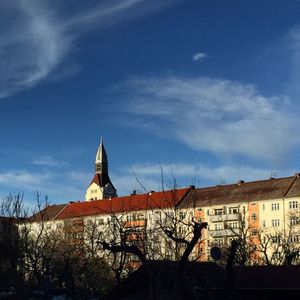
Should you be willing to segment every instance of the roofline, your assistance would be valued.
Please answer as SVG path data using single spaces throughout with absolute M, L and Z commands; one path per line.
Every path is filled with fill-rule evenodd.
M 273 181 L 286 179 L 290 179 L 294 178 L 294 182 L 293 183 L 295 182 L 297 178 L 300 178 L 297 172 L 295 175 L 283 177 L 275 178 L 270 178 L 257 180 L 251 181 L 245 181 L 241 184 L 244 185 L 251 184 L 259 182 L 268 181 Z M 223 187 L 227 187 L 232 186 L 239 185 L 239 183 L 229 183 L 227 184 L 220 184 L 208 186 L 200 187 L 196 188 L 195 190 L 207 189 L 212 188 L 219 187 L 219 186 Z M 289 187 L 289 189 L 288 192 L 290 189 Z M 286 192 L 285 194 L 287 194 Z
M 66 204 L 53 218 L 53 220 L 57 220 L 56 219 L 70 204 L 70 202 Z
M 182 197 L 175 206 L 176 207 L 180 205 L 184 200 L 187 196 L 191 190 L 195 190 L 195 187 L 194 186 L 190 186 Z
M 140 208 L 134 207 L 127 211 L 116 211 L 114 212 L 97 207 L 98 213 L 94 214 L 86 215 L 79 215 L 68 217 L 63 217 L 59 219 L 60 214 L 69 206 L 72 204 L 76 204 L 78 202 L 70 202 L 59 212 L 53 220 L 58 220 L 73 219 L 91 217 L 99 215 L 107 215 L 122 213 L 127 213 L 141 211 L 148 211 L 149 209 L 147 204 L 147 207 L 142 209 Z M 120 201 L 124 201 L 127 198 L 131 198 L 137 196 L 144 196 L 152 198 L 150 193 L 143 193 L 145 194 L 130 195 L 119 197 L 115 197 L 111 199 L 104 199 L 87 202 L 83 201 L 84 202 L 80 202 L 81 204 L 97 202 L 105 202 L 103 201 L 110 203 L 115 200 L 118 199 L 123 199 Z M 178 203 L 164 207 L 158 206 L 155 208 L 151 208 L 154 209 L 162 209 L 172 207 L 176 207 L 182 199 L 184 199 L 192 188 L 190 187 L 186 187 L 188 188 L 173 189 L 171 190 L 155 192 L 156 193 L 169 193 L 175 191 L 185 191 L 184 195 L 180 198 Z

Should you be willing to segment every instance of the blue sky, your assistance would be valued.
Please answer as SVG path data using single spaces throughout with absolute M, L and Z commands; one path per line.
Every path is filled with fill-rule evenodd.
M 273 171 L 279 177 L 291 175 L 300 170 L 299 98 L 300 92 L 300 1 L 257 1 L 144 0 L 101 1 L 17 0 L 0 2 L 0 196 L 4 197 L 10 193 L 24 192 L 27 203 L 33 202 L 35 190 L 48 195 L 50 202 L 57 203 L 84 199 L 85 191 L 94 173 L 94 159 L 101 135 L 103 137 L 109 160 L 110 176 L 120 195 L 126 195 L 134 189 L 142 190 L 133 172 L 146 189 L 157 190 L 161 188 L 161 169 L 163 169 L 165 185 L 171 184 L 174 177 L 179 187 L 192 184 L 203 186 L 235 182 L 239 179 L 252 180 L 268 178 Z

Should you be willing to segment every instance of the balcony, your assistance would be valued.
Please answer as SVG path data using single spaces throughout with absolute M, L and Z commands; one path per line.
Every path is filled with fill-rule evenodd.
M 209 221 L 211 222 L 215 222 L 230 221 L 240 220 L 240 213 L 231 213 L 229 214 L 210 215 L 209 217 Z
M 211 230 L 209 231 L 210 235 L 214 238 L 225 237 L 236 236 L 241 234 L 241 230 L 237 228 L 233 228 L 235 229 L 231 229 L 215 230 Z
M 139 220 L 127 221 L 125 224 L 125 228 L 132 228 L 141 227 L 145 227 L 147 223 L 146 224 L 147 220 L 145 219 L 143 220 Z

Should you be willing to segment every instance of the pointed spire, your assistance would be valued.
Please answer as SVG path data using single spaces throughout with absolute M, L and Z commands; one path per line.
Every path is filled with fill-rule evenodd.
M 95 163 L 100 163 L 107 162 L 107 156 L 104 146 L 103 142 L 103 138 L 101 137 L 100 145 L 99 146 L 97 151 Z
M 95 161 L 96 173 L 100 173 L 107 172 L 108 170 L 108 164 L 107 155 L 104 146 L 102 136 L 101 139 L 99 147 L 97 151 L 96 157 Z
M 108 172 L 108 161 L 102 137 L 96 154 L 95 165 L 95 169 L 96 173 L 86 192 L 86 201 L 105 199 L 113 197 L 117 197 L 117 193 L 109 177 Z

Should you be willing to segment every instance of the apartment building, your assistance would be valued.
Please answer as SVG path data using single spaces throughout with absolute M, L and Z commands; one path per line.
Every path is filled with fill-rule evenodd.
M 235 184 L 223 185 L 201 188 L 190 187 L 181 189 L 140 194 L 93 201 L 73 202 L 59 206 L 51 206 L 45 209 L 53 212 L 46 214 L 48 224 L 55 224 L 64 230 L 65 237 L 72 243 L 84 242 L 89 240 L 88 236 L 91 226 L 96 229 L 98 240 L 112 241 L 112 237 L 120 241 L 120 229 L 128 233 L 127 237 L 129 242 L 145 245 L 147 236 L 147 250 L 151 257 L 173 259 L 174 241 L 166 235 L 166 230 L 173 230 L 175 237 L 190 239 L 192 235 L 191 226 L 193 221 L 208 223 L 208 229 L 203 231 L 202 237 L 197 244 L 194 250 L 194 258 L 203 261 L 211 260 L 210 250 L 214 245 L 228 250 L 233 239 L 243 239 L 251 244 L 254 263 L 261 264 L 265 262 L 263 255 L 267 255 L 275 263 L 276 255 L 280 256 L 280 251 L 285 251 L 284 244 L 288 244 L 291 249 L 298 249 L 300 242 L 299 222 L 300 218 L 299 208 L 300 202 L 300 177 L 298 173 L 290 177 L 249 182 L 240 181 Z M 266 253 L 262 253 L 262 247 L 266 247 Z
M 207 232 L 206 249 L 208 250 L 213 245 L 223 246 L 228 247 L 233 239 L 239 239 L 242 237 L 252 244 L 256 258 L 258 264 L 262 258 L 262 247 L 266 247 L 266 254 L 272 258 L 274 251 L 277 256 L 281 256 L 275 252 L 282 251 L 283 243 L 287 243 L 292 246 L 298 249 L 300 238 L 299 224 L 300 218 L 299 208 L 300 202 L 300 177 L 298 173 L 293 176 L 284 178 L 271 178 L 264 180 L 249 182 L 240 181 L 236 184 L 222 185 L 191 190 L 186 200 L 180 204 L 182 208 L 187 207 L 193 207 L 195 216 L 198 214 L 202 221 L 208 222 L 209 228 Z
M 128 242 L 143 247 L 149 256 L 156 259 L 172 259 L 181 252 L 174 238 L 189 241 L 193 236 L 193 222 L 208 222 L 208 229 L 203 231 L 202 236 L 194 248 L 193 257 L 198 260 L 203 261 L 211 260 L 210 250 L 214 245 L 224 249 L 230 248 L 232 239 L 244 242 L 247 247 L 252 263 L 282 263 L 282 253 L 287 252 L 292 261 L 300 251 L 300 221 L 300 174 L 283 178 L 272 178 L 249 182 L 245 182 L 241 180 L 234 184 L 221 185 L 199 188 L 192 186 L 187 188 L 136 194 L 123 197 L 118 197 L 115 189 L 108 175 L 108 161 L 106 152 L 102 140 L 96 154 L 95 169 L 95 175 L 87 190 L 85 201 L 47 207 L 42 215 L 47 217 L 46 223 L 48 227 L 60 228 L 68 241 L 73 244 L 88 243 L 93 232 L 93 239 L 118 242 L 126 236 Z M 35 219 L 36 223 L 42 220 Z

